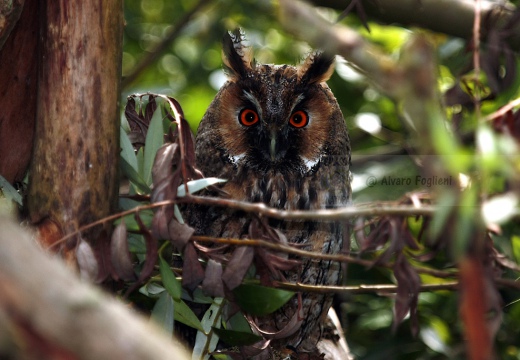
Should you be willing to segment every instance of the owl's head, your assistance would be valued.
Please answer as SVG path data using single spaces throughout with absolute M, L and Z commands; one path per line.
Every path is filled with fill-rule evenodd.
M 334 70 L 334 57 L 318 52 L 310 54 L 300 66 L 278 65 L 262 65 L 255 62 L 250 48 L 244 46 L 242 33 L 238 30 L 225 35 L 223 43 L 223 59 L 228 81 L 220 90 L 201 123 L 199 135 L 212 137 L 215 146 L 224 152 L 224 157 L 236 167 L 246 166 L 250 169 L 261 172 L 272 171 L 284 173 L 298 173 L 302 175 L 314 172 L 324 155 L 337 155 L 331 152 L 346 152 L 345 143 L 340 138 L 348 138 L 343 117 L 335 98 L 325 83 Z M 342 150 L 335 149 L 338 141 L 344 145 Z

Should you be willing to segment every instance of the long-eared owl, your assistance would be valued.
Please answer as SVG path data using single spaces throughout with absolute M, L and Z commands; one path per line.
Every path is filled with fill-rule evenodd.
M 243 35 L 237 30 L 224 36 L 223 60 L 228 79 L 218 93 L 201 121 L 196 139 L 196 162 L 204 176 L 228 179 L 222 188 L 228 198 L 256 203 L 260 202 L 272 207 L 285 210 L 308 210 L 327 209 L 346 206 L 351 199 L 350 143 L 343 115 L 334 96 L 325 82 L 334 71 L 334 57 L 319 52 L 311 53 L 300 66 L 256 64 L 251 49 L 243 44 Z M 330 295 L 303 293 L 295 297 L 275 313 L 256 320 L 260 329 L 274 333 L 281 330 L 296 316 L 298 320 L 296 325 L 269 343 L 275 353 L 287 347 L 296 353 L 314 352 L 321 335 L 321 325 L 333 300 Z M 339 253 L 342 249 L 345 232 L 341 223 L 329 221 L 284 221 L 271 219 L 268 224 L 286 237 L 288 243 L 293 243 L 306 250 L 325 253 Z M 204 208 L 191 214 L 190 221 L 198 233 L 215 237 L 248 238 L 253 215 L 217 208 Z M 313 285 L 337 285 L 340 280 L 340 265 L 335 262 L 303 259 L 298 266 L 281 272 L 284 280 Z

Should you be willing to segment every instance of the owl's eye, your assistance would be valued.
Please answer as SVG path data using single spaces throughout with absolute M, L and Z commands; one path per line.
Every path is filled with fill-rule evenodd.
M 297 111 L 292 114 L 289 121 L 290 125 L 291 125 L 296 128 L 301 128 L 305 127 L 308 123 L 308 116 L 306 112 L 299 110 L 301 111 Z
M 259 121 L 259 117 L 257 113 L 254 110 L 250 109 L 243 109 L 240 113 L 239 117 L 239 121 L 242 125 L 247 126 L 251 126 L 255 124 Z

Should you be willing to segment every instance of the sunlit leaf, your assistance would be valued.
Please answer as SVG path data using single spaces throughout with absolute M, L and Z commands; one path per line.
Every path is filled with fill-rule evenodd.
M 223 179 L 213 178 L 202 178 L 204 179 L 193 180 L 188 182 L 187 184 L 189 193 L 192 194 L 197 192 L 209 186 L 219 183 L 225 182 L 227 181 Z M 184 184 L 183 184 L 178 187 L 177 195 L 178 197 L 182 197 L 186 195 L 185 187 Z
M 278 289 L 252 284 L 242 284 L 233 291 L 237 302 L 241 308 L 241 309 L 250 314 L 259 316 L 272 313 L 281 307 L 294 296 L 295 293 L 290 291 Z

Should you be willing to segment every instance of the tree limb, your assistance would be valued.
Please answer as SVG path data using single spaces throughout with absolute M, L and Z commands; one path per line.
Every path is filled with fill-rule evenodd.
M 389 24 L 398 24 L 404 27 L 411 27 L 416 26 L 464 39 L 471 40 L 475 13 L 474 8 L 474 1 L 464 0 L 364 0 L 362 4 L 368 16 L 377 21 Z M 498 19 L 500 24 L 508 21 L 514 9 L 513 4 L 493 1 L 482 1 L 482 19 Z M 325 6 L 342 11 L 354 0 L 311 0 L 317 6 Z M 515 29 L 515 31 L 509 42 L 516 51 L 520 49 L 520 27 Z
M 28 354 L 23 354 L 23 350 L 30 352 L 37 338 L 41 349 L 41 342 L 46 343 L 45 349 L 59 349 L 61 354 L 66 353 L 69 359 L 191 359 L 179 344 L 170 339 L 156 327 L 121 303 L 115 300 L 74 276 L 61 260 L 51 257 L 39 249 L 28 232 L 22 230 L 12 222 L 4 218 L 0 218 L 0 297 L 0 334 L 16 334 L 9 339 L 15 348 L 3 348 L 5 341 L 0 341 L 0 358 L 8 352 L 8 358 L 35 358 Z M 36 354 L 38 359 L 44 359 L 41 354 Z

